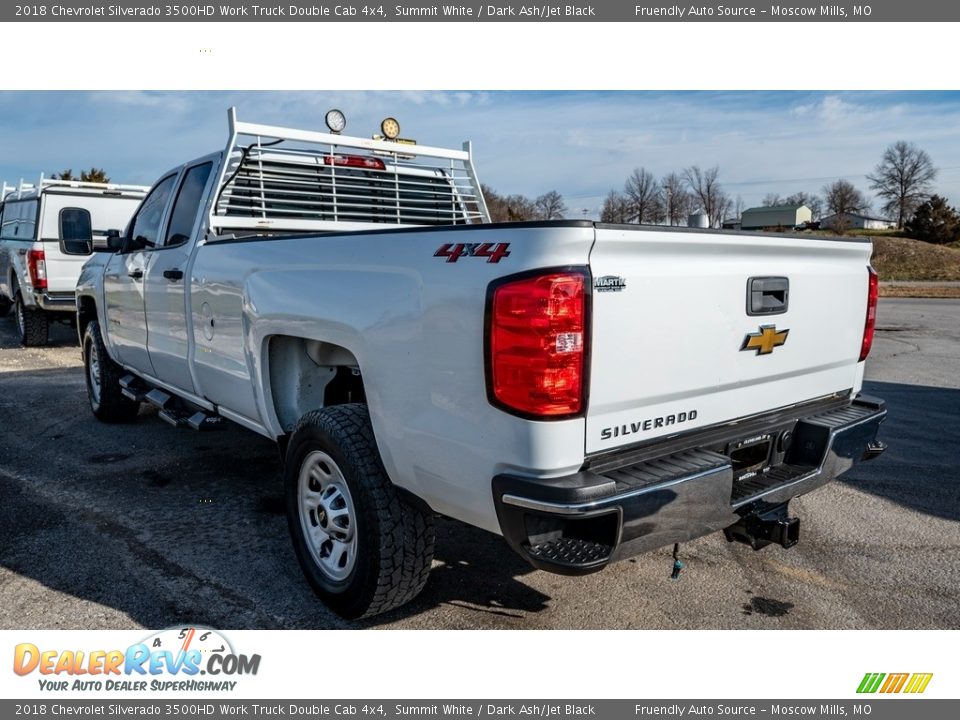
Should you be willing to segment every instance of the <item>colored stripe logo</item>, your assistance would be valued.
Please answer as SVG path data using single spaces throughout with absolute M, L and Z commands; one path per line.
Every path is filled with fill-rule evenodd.
M 933 676 L 933 673 L 871 673 L 867 672 L 864 676 L 856 691 L 859 694 L 868 694 L 879 693 L 886 694 L 895 693 L 916 694 L 923 693 Z

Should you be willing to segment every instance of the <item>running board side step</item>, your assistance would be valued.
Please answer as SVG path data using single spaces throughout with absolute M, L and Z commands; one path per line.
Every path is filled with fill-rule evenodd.
M 160 418 L 176 428 L 188 428 L 196 431 L 205 432 L 225 429 L 227 420 L 218 415 L 213 415 L 201 410 L 183 410 L 172 406 L 161 410 L 158 414 Z
M 136 402 L 143 402 L 149 389 L 139 378 L 131 374 L 127 374 L 122 377 L 119 382 L 121 389 L 121 394 L 125 397 Z
M 189 406 L 178 398 L 158 388 L 150 388 L 143 380 L 129 373 L 120 379 L 121 392 L 126 397 L 136 402 L 146 402 L 158 408 L 160 418 L 174 427 L 191 429 L 196 431 L 205 432 L 224 429 L 228 423 L 222 416 Z

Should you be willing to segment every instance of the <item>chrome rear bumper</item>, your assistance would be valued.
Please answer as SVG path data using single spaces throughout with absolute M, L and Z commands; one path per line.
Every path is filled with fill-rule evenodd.
M 691 446 L 621 467 L 606 461 L 603 472 L 586 470 L 571 476 L 544 480 L 500 474 L 493 481 L 494 498 L 502 533 L 512 547 L 536 567 L 565 574 L 581 574 L 597 570 L 612 562 L 673 543 L 686 541 L 733 526 L 746 517 L 762 515 L 792 499 L 826 484 L 859 462 L 878 456 L 885 447 L 875 439 L 887 411 L 882 400 L 861 396 L 844 406 L 778 422 L 769 432 L 769 465 L 744 473 L 716 442 L 701 446 L 696 435 L 690 438 Z

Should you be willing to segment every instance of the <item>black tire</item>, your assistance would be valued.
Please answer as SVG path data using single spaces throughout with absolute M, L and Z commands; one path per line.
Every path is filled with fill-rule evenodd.
M 18 334 L 21 344 L 26 347 L 38 347 L 46 345 L 48 340 L 49 320 L 47 313 L 37 307 L 28 307 L 24 304 L 21 292 L 17 292 L 14 303 Z
M 284 479 L 288 524 L 297 558 L 308 581 L 316 594 L 340 616 L 350 619 L 373 616 L 393 609 L 413 599 L 425 585 L 432 562 L 435 538 L 432 514 L 408 503 L 387 476 L 380 458 L 365 404 L 347 404 L 310 412 L 301 418 L 292 435 L 286 452 Z M 329 478 L 347 486 L 346 497 L 353 506 L 351 542 L 355 541 L 353 559 L 345 577 L 335 577 L 324 567 L 321 549 L 308 536 L 308 525 L 317 531 L 318 520 L 327 517 L 318 507 L 315 514 L 303 509 L 302 491 L 317 498 L 321 490 L 310 490 L 305 475 L 317 458 L 333 460 Z M 335 525 L 330 513 L 329 528 L 339 531 L 344 525 Z M 329 568 L 331 561 L 329 554 L 324 564 Z
M 11 301 L 5 297 L 0 296 L 0 317 L 6 317 L 9 313 L 13 305 Z
M 88 399 L 94 415 L 100 420 L 107 423 L 124 423 L 133 421 L 137 416 L 140 404 L 124 396 L 121 391 L 120 378 L 125 374 L 121 367 L 111 360 L 103 343 L 97 321 L 92 321 L 86 327 L 83 338 L 83 356 Z

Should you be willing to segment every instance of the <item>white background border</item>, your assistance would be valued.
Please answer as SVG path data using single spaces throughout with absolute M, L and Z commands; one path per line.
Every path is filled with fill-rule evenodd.
M 630 24 L 313 23 L 265 24 L 55 23 L 6 25 L 4 37 L 3 89 L 290 89 L 547 89 L 956 89 L 956 26 L 949 24 L 762 23 Z M 263 655 L 262 671 L 236 695 L 250 697 L 429 698 L 820 697 L 851 698 L 864 672 L 935 672 L 925 697 L 960 697 L 956 673 L 957 632 L 801 631 L 478 631 L 248 632 L 229 633 L 239 651 Z M 138 641 L 144 632 L 0 631 L 0 663 L 7 664 L 17 642 L 31 642 L 52 649 L 109 649 Z M 335 643 L 349 672 L 339 673 L 336 687 L 323 685 L 323 645 Z M 4 670 L 2 697 L 38 696 L 35 678 L 11 680 Z

